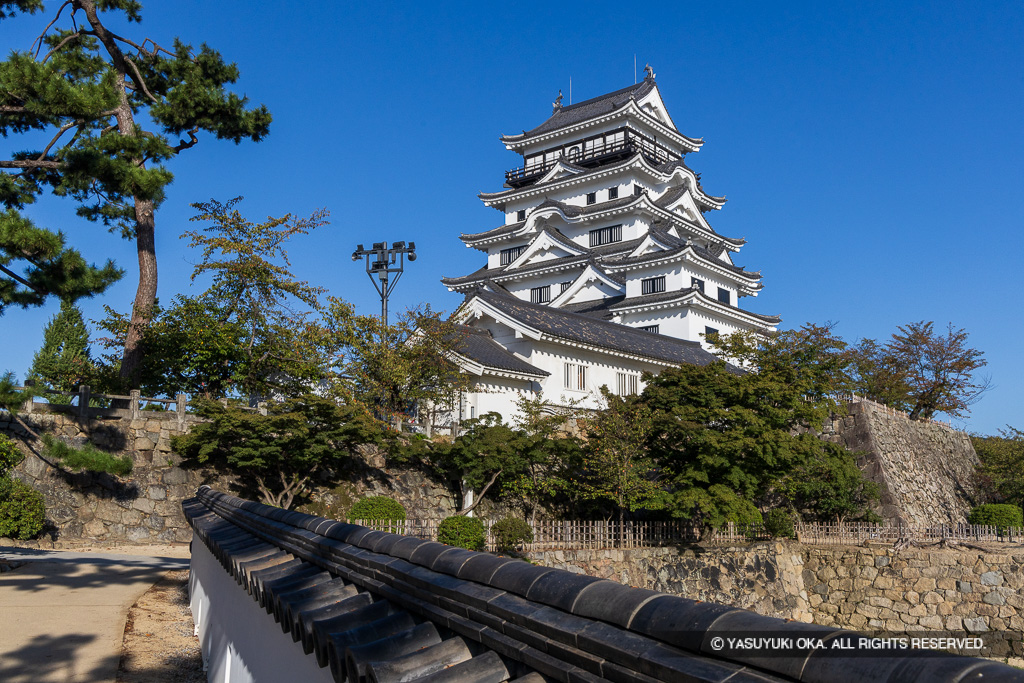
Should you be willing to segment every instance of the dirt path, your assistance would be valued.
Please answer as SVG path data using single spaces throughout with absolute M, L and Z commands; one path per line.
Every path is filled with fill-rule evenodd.
M 169 572 L 140 598 L 131 608 L 125 625 L 122 653 L 117 678 L 117 683 L 199 683 L 207 680 L 203 671 L 199 642 L 194 634 L 194 626 L 188 600 L 188 570 Z

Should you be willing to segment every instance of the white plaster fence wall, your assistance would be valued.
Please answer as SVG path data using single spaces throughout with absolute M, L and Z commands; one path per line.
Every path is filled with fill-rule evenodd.
M 305 683 L 334 683 L 329 668 L 319 668 L 314 657 L 304 654 L 301 643 L 293 641 L 283 633 L 278 623 L 260 607 L 224 569 L 202 541 L 194 537 L 191 547 L 190 605 L 201 645 L 204 664 L 210 683 L 279 683 L 287 681 L 301 681 Z

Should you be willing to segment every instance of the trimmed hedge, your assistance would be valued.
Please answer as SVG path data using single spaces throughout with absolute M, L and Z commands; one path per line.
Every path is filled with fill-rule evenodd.
M 968 517 L 968 523 L 982 525 L 992 525 L 998 527 L 1000 534 L 1008 527 L 1015 528 L 1024 527 L 1024 510 L 1020 507 L 1010 504 L 983 504 L 972 509 Z
M 518 549 L 524 543 L 529 543 L 533 541 L 533 528 L 524 520 L 513 517 L 506 517 L 495 523 L 491 530 L 495 538 L 497 549 L 501 551 L 509 551 Z
M 764 518 L 764 522 L 765 530 L 774 538 L 795 538 L 795 530 L 793 518 L 789 511 L 781 508 L 777 508 L 769 511 Z
M 19 480 L 3 476 L 0 479 L 0 537 L 7 537 L 22 540 L 28 540 L 38 535 L 43 529 L 45 522 L 45 506 L 42 494 Z
M 348 520 L 358 520 L 370 522 L 389 522 L 402 521 L 406 519 L 406 510 L 400 503 L 386 496 L 375 496 L 361 499 L 354 504 L 348 514 Z
M 441 522 L 438 529 L 438 541 L 445 544 L 475 551 L 481 551 L 485 548 L 486 533 L 484 525 L 480 519 L 463 516 L 451 516 Z

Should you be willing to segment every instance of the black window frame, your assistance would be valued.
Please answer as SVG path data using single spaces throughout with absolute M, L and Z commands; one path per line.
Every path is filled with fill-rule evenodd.
M 510 247 L 499 251 L 499 265 L 503 266 L 511 264 L 523 254 L 527 248 L 527 244 L 515 247 Z
M 589 231 L 589 248 L 597 247 L 622 241 L 622 224 L 599 228 Z
M 642 295 L 662 293 L 666 291 L 666 276 L 662 275 L 657 277 L 641 279 L 641 291 Z
M 523 209 L 517 211 L 516 218 L 517 222 L 521 222 L 525 220 L 526 218 L 526 211 L 527 210 Z
M 586 194 L 586 203 L 589 207 L 589 205 L 593 205 L 597 203 L 597 197 L 596 199 L 597 193 L 595 192 L 591 192 Z
M 530 288 L 530 302 L 536 304 L 540 304 L 549 303 L 551 300 L 551 287 L 550 285 Z M 545 294 L 547 298 L 544 298 Z
M 635 196 L 639 196 L 643 194 L 644 190 L 639 184 L 635 183 L 634 184 L 634 190 L 633 195 Z
M 617 199 L 618 197 L 619 188 L 617 187 L 612 187 L 608 189 L 608 199 L 611 200 Z
M 660 324 L 655 324 L 653 325 L 642 326 L 638 328 L 642 331 L 658 334 L 660 334 Z
M 714 328 L 709 326 L 705 326 L 705 338 L 713 334 L 720 334 L 720 331 L 716 328 Z
M 718 287 L 718 301 L 727 305 L 732 305 L 731 300 L 731 293 L 727 289 L 722 287 Z
M 692 276 L 691 277 L 691 288 L 695 288 L 703 294 L 705 291 L 705 280 Z

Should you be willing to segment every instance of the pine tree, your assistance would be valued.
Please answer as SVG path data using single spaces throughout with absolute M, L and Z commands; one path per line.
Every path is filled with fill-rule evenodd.
M 143 353 L 141 338 L 157 298 L 157 264 L 155 250 L 155 214 L 173 177 L 163 164 L 198 143 L 201 131 L 238 143 L 243 139 L 260 140 L 267 134 L 271 117 L 266 107 L 247 108 L 247 99 L 225 89 L 239 78 L 238 69 L 205 44 L 196 49 L 177 38 L 169 49 L 148 38 L 128 38 L 111 31 L 100 17 L 104 13 L 120 13 L 130 22 L 141 22 L 141 4 L 134 0 L 68 0 L 60 4 L 33 44 L 23 51 L 13 51 L 0 66 L 0 136 L 23 135 L 46 144 L 0 159 L 0 202 L 12 213 L 8 221 L 21 219 L 20 210 L 46 189 L 77 202 L 79 216 L 119 231 L 136 243 L 140 267 L 139 281 L 121 363 L 121 378 L 135 384 Z M 34 14 L 44 10 L 43 0 L 0 0 L 0 19 L 19 13 Z M 10 258 L 17 250 L 4 249 L 2 258 Z
M 89 376 L 92 365 L 88 349 L 89 335 L 81 312 L 75 304 L 63 299 L 60 310 L 45 327 L 43 344 L 34 357 L 29 373 L 29 378 L 58 391 L 73 391 L 76 386 Z

